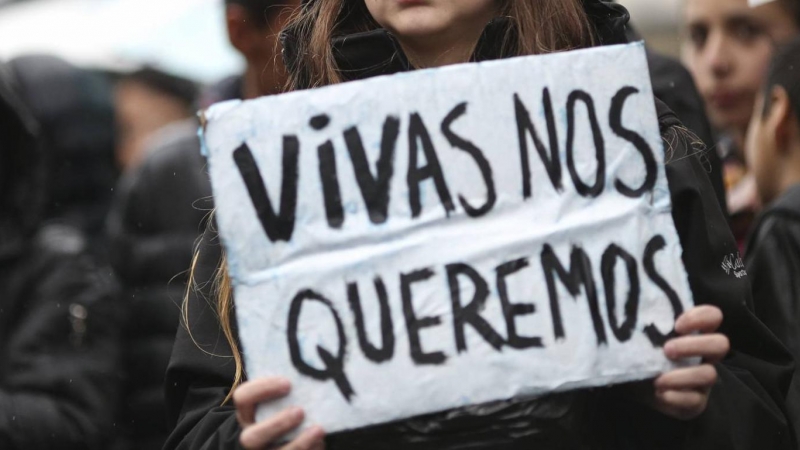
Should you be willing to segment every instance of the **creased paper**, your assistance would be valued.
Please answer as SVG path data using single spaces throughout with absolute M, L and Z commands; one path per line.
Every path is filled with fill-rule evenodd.
M 679 313 L 693 305 L 673 220 L 661 141 L 642 43 L 418 71 L 215 107 L 209 111 L 205 140 L 217 209 L 216 216 L 234 284 L 238 328 L 249 379 L 278 375 L 293 381 L 291 396 L 260 408 L 261 419 L 293 404 L 306 409 L 306 425 L 318 424 L 334 432 L 477 403 L 647 378 L 673 368 L 661 349 Z

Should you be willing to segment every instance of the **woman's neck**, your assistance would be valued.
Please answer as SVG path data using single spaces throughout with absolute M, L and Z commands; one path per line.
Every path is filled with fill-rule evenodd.
M 465 26 L 451 29 L 436 35 L 416 36 L 396 36 L 410 63 L 418 69 L 439 67 L 454 64 L 469 62 L 474 52 L 478 42 L 485 28 L 486 22 L 482 22 L 480 26 Z
M 443 66 L 468 62 L 473 54 L 477 42 L 477 38 L 474 42 L 456 42 L 451 44 L 431 46 L 429 42 L 425 42 L 424 45 L 415 45 L 411 42 L 400 40 L 400 44 L 408 59 L 412 66 L 419 69 L 440 67 Z

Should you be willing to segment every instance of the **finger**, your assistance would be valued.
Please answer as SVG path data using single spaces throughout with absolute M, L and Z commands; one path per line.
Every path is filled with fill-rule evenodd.
M 678 390 L 705 389 L 709 389 L 713 386 L 717 379 L 717 372 L 714 366 L 709 364 L 700 365 L 700 366 L 675 370 L 662 375 L 655 380 L 654 386 L 657 391 Z
M 695 391 L 681 391 L 669 390 L 656 393 L 656 406 L 658 410 L 670 416 L 678 419 L 687 420 L 694 419 L 705 411 L 708 399 L 708 394 L 703 392 Z
M 314 426 L 303 432 L 299 437 L 280 449 L 281 450 L 324 450 L 325 446 L 324 441 L 324 431 L 319 426 Z
M 251 381 L 244 383 L 235 390 L 233 394 L 233 400 L 236 407 L 237 420 L 243 428 L 247 426 L 252 425 L 255 421 L 255 409 L 258 404 L 265 401 L 286 396 L 291 389 L 291 385 L 289 381 L 285 379 L 277 377 L 270 377 Z
M 311 448 L 311 450 L 325 450 L 325 444 L 323 439 L 316 444 L 314 444 Z
M 664 347 L 664 351 L 667 357 L 672 360 L 679 360 L 694 357 L 702 357 L 706 362 L 715 363 L 720 361 L 726 356 L 730 349 L 730 343 L 728 338 L 721 334 L 710 334 L 708 335 L 686 336 L 673 339 L 667 342 Z
M 685 335 L 696 332 L 707 333 L 712 333 L 717 331 L 721 325 L 723 320 L 723 315 L 721 310 L 714 306 L 704 305 L 690 309 L 679 317 L 675 325 L 675 329 L 678 334 Z
M 273 443 L 282 436 L 288 433 L 300 425 L 304 418 L 304 411 L 300 408 L 294 407 L 283 411 L 272 417 L 262 422 L 254 424 L 245 428 L 240 435 L 240 444 L 246 449 L 259 449 Z

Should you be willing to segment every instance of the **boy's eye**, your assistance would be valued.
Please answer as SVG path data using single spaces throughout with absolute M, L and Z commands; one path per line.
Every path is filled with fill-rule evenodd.
M 707 27 L 701 26 L 692 26 L 689 30 L 689 38 L 694 47 L 698 49 L 704 47 L 708 37 L 708 31 Z
M 756 25 L 748 23 L 740 23 L 735 26 L 733 30 L 733 34 L 738 41 L 748 44 L 755 40 L 763 34 L 762 28 Z

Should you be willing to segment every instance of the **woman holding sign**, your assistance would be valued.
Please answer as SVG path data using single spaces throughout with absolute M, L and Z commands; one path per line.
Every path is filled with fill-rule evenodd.
M 270 378 L 245 382 L 233 312 L 231 285 L 224 265 L 218 268 L 221 251 L 213 229 L 206 233 L 195 262 L 194 275 L 197 285 L 187 298 L 185 324 L 179 332 L 165 387 L 176 427 L 165 448 L 278 448 L 289 450 L 328 448 L 347 449 L 514 449 L 791 448 L 794 442 L 782 410 L 791 364 L 769 332 L 756 320 L 748 308 L 750 287 L 745 276 L 732 275 L 719 267 L 737 251 L 700 162 L 690 154 L 690 138 L 672 113 L 659 104 L 659 126 L 670 151 L 667 172 L 673 205 L 673 218 L 685 253 L 683 259 L 697 306 L 677 318 L 674 337 L 663 345 L 669 359 L 701 358 L 704 364 L 676 370 L 644 383 L 553 395 L 535 400 L 516 400 L 466 408 L 324 437 L 324 431 L 313 426 L 287 442 L 286 436 L 303 423 L 304 410 L 293 407 L 256 424 L 255 406 L 285 397 L 292 388 L 286 380 Z M 305 89 L 419 68 L 561 51 L 625 42 L 624 27 L 628 17 L 623 8 L 596 0 L 466 0 L 458 3 L 442 0 L 318 0 L 309 2 L 285 35 L 285 53 L 293 89 Z

